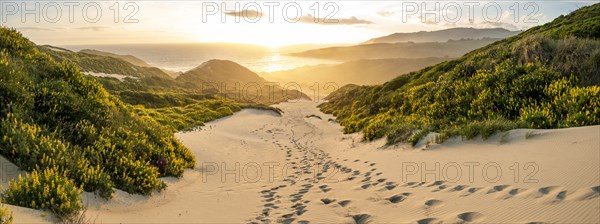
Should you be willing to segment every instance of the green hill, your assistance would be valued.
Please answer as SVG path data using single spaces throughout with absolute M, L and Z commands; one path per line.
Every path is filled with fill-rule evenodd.
M 600 3 L 592 6 L 582 8 L 566 16 L 561 16 L 547 24 L 532 28 L 518 35 L 494 43 L 473 51 L 456 60 L 449 61 L 398 77 L 382 85 L 370 86 L 348 86 L 328 96 L 329 101 L 319 106 L 321 110 L 335 115 L 348 132 L 364 131 L 366 141 L 387 136 L 389 143 L 404 141 L 415 143 L 430 131 L 442 133 L 439 141 L 451 136 L 459 135 L 469 138 L 481 134 L 484 138 L 499 130 L 505 130 L 519 127 L 538 128 L 558 128 L 600 124 L 600 16 Z
M 308 99 L 307 95 L 292 88 L 286 90 L 279 86 L 266 80 L 247 68 L 232 61 L 215 59 L 207 61 L 193 69 L 182 74 L 176 78 L 185 88 L 192 89 L 201 90 L 208 93 L 213 92 L 219 93 L 228 98 L 241 102 L 250 103 L 254 102 L 256 103 L 271 104 L 298 98 Z
M 227 98 L 237 102 L 252 104 L 275 104 L 289 99 L 308 98 L 305 94 L 291 89 L 285 93 L 280 86 L 274 86 L 248 69 L 234 62 L 225 60 L 210 60 L 197 67 L 174 78 L 163 70 L 155 67 L 149 67 L 133 64 L 121 56 L 110 53 L 87 50 L 76 52 L 50 46 L 38 46 L 39 50 L 49 55 L 58 62 L 70 62 L 74 64 L 85 74 L 94 75 L 110 93 L 126 103 L 136 105 L 142 105 L 148 108 L 161 108 L 175 106 L 185 106 L 204 99 Z M 255 94 L 258 86 L 262 90 L 260 95 Z M 239 88 L 235 89 L 237 84 Z
M 149 194 L 155 190 L 161 189 L 165 185 L 157 178 L 161 176 L 182 176 L 184 168 L 194 168 L 195 162 L 193 155 L 174 138 L 170 129 L 159 124 L 151 118 L 136 116 L 130 107 L 108 93 L 93 77 L 84 75 L 72 64 L 67 62 L 59 63 L 38 49 L 34 44 L 12 29 L 0 28 L 0 134 L 0 154 L 13 162 L 23 170 L 44 172 L 47 168 L 63 174 L 87 191 L 97 192 L 104 197 L 110 197 L 114 187 L 133 193 Z M 157 164 L 156 160 L 165 161 L 166 164 Z

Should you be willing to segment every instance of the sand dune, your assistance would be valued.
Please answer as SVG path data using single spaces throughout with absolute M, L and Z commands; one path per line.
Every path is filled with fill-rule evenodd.
M 89 205 L 88 216 L 95 217 L 97 223 L 246 223 L 250 222 L 317 223 L 456 223 L 470 222 L 505 223 L 565 222 L 574 223 L 599 223 L 600 205 L 600 126 L 552 130 L 516 130 L 497 134 L 486 140 L 477 139 L 466 141 L 455 138 L 439 145 L 422 142 L 415 147 L 403 145 L 384 147 L 384 141 L 360 142 L 358 134 L 344 135 L 332 116 L 321 113 L 314 102 L 302 101 L 276 105 L 286 112 L 281 116 L 266 111 L 244 110 L 232 116 L 208 123 L 202 130 L 176 134 L 195 153 L 199 161 L 196 169 L 187 171 L 182 179 L 166 179 L 170 186 L 166 191 L 147 197 L 118 192 L 111 201 L 103 201 L 87 193 L 84 202 Z M 41 216 L 42 212 L 11 207 L 17 223 L 50 220 Z

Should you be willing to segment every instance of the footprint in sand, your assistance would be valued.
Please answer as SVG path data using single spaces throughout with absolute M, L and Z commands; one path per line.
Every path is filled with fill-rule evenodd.
M 557 203 L 555 202 L 560 202 L 566 199 L 567 195 L 567 191 L 562 191 L 558 193 L 555 197 L 552 202 Z
M 446 185 L 441 185 L 439 186 L 435 189 L 431 191 L 434 192 L 438 192 L 443 190 L 449 187 Z
M 423 204 L 426 209 L 436 208 L 439 207 L 443 206 L 443 201 L 436 199 L 432 199 L 425 201 Z
M 370 183 L 362 185 L 361 184 L 361 188 L 363 189 L 367 189 L 372 185 Z
M 480 213 L 476 212 L 467 212 L 459 214 L 457 216 L 460 222 L 480 222 L 484 217 L 485 216 Z
M 390 196 L 392 197 L 387 198 L 388 201 L 392 203 L 398 203 L 403 201 L 407 199 L 411 194 L 412 193 L 401 193 L 401 194 Z
M 282 216 L 283 219 L 279 222 L 286 224 L 291 224 L 295 219 L 296 218 L 292 218 L 294 214 L 295 213 L 292 213 L 288 214 Z
M 371 215 L 367 214 L 359 214 L 355 215 L 352 215 L 352 218 L 356 224 L 366 224 L 371 222 Z
M 444 181 L 436 181 L 426 186 L 429 187 L 438 186 L 443 184 L 446 182 Z
M 318 187 L 322 190 L 320 191 L 323 191 L 325 193 L 331 190 L 333 190 L 327 185 L 322 185 Z
M 436 218 L 426 218 L 418 220 L 415 222 L 418 224 L 437 224 L 442 223 L 442 221 Z
M 414 185 L 413 184 L 413 188 L 420 187 L 426 184 L 426 182 L 420 182 Z
M 588 200 L 596 198 L 600 196 L 600 184 L 599 186 L 591 187 L 592 188 L 581 189 L 576 192 L 573 198 L 576 200 Z
M 513 197 L 517 195 L 524 190 L 519 188 L 515 188 L 513 189 L 512 189 L 505 195 L 499 197 L 500 199 L 504 199 L 505 200 Z
M 334 199 L 324 198 L 320 200 L 322 201 L 320 202 L 323 202 L 323 204 L 327 205 L 331 203 L 337 201 Z
M 398 185 L 394 182 L 386 182 L 384 187 L 380 190 L 391 190 L 395 189 Z
M 459 185 L 457 186 L 456 186 L 450 189 L 450 192 L 458 192 L 463 190 L 467 188 L 469 186 L 465 185 Z
M 339 201 L 338 204 L 339 205 L 342 207 L 346 207 L 351 201 L 352 200 L 341 200 L 343 201 Z
M 557 190 L 561 187 L 555 186 L 546 186 L 548 187 L 543 187 L 538 189 L 537 192 L 534 192 L 534 197 L 537 198 L 541 198 L 547 195 L 548 195 L 552 192 Z
M 469 196 L 470 195 L 475 193 L 481 189 L 480 187 L 472 187 L 468 189 L 467 188 L 466 192 L 461 195 L 461 197 Z
M 309 210 L 306 210 L 306 206 L 304 205 L 299 205 L 301 206 L 297 206 L 293 209 L 295 210 L 295 215 L 300 216 Z
M 498 192 L 502 191 L 509 187 L 509 185 L 495 185 L 497 186 L 493 186 L 490 190 L 488 190 L 487 194 Z
M 417 184 L 417 182 L 409 182 L 403 185 L 404 187 L 408 187 L 413 186 Z

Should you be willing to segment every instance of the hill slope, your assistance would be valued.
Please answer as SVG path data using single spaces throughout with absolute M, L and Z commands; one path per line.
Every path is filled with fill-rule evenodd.
M 158 68 L 149 66 L 144 62 L 133 63 L 121 57 L 119 57 L 114 54 L 90 50 L 84 50 L 79 52 L 75 52 L 68 50 L 46 45 L 37 46 L 38 50 L 51 56 L 57 62 L 69 61 L 77 65 L 82 72 L 91 73 L 89 72 L 97 73 L 114 74 L 139 78 L 145 78 L 154 77 L 162 79 L 167 79 L 171 78 L 168 74 Z
M 403 59 L 404 58 L 384 59 L 370 59 L 351 61 L 335 65 L 324 65 L 306 66 L 294 69 L 260 74 L 271 80 L 281 80 L 287 82 L 291 81 L 311 84 L 317 82 L 322 85 L 329 82 L 333 82 L 340 86 L 351 83 L 365 85 L 381 84 L 399 75 L 427 67 L 450 59 L 433 57 L 431 58 Z
M 153 66 L 138 58 L 132 55 L 122 55 L 91 49 L 84 49 L 79 51 L 79 53 L 82 53 L 94 55 L 105 56 L 123 60 L 133 65 L 141 67 L 153 67 Z M 176 72 L 163 69 L 159 69 L 163 72 L 169 75 L 170 76 L 174 77 L 178 76 L 181 72 Z
M 481 39 L 479 40 L 461 40 L 436 43 L 386 43 L 366 44 L 343 47 L 333 47 L 316 49 L 290 54 L 291 56 L 321 58 L 325 59 L 346 60 L 374 59 L 393 58 L 416 58 L 439 57 L 459 57 L 468 52 L 491 43 L 499 39 Z
M 255 82 L 260 84 L 267 81 L 250 70 L 234 62 L 226 60 L 215 60 L 217 59 L 205 62 L 193 69 L 184 73 L 177 77 L 178 80 L 192 84 L 199 82 L 210 82 L 231 84 L 238 83 L 242 83 L 242 84 Z
M 70 62 L 59 63 L 46 54 L 38 50 L 37 46 L 12 29 L 0 28 L 0 134 L 0 154 L 26 171 L 36 171 L 40 173 L 56 173 L 58 181 L 65 178 L 87 191 L 99 193 L 101 197 L 110 198 L 113 192 L 113 187 L 132 193 L 150 194 L 154 191 L 162 189 L 166 185 L 158 178 L 162 176 L 181 176 L 185 168 L 195 167 L 195 158 L 172 134 L 172 130 L 159 124 L 151 118 L 138 116 L 126 105 L 110 95 L 94 78 L 84 75 Z M 31 195 L 26 198 L 17 199 L 21 205 L 36 208 L 43 208 L 43 204 L 36 204 L 34 200 L 50 200 L 50 198 L 35 198 L 41 195 Z M 33 193 L 33 189 L 21 189 L 25 191 Z
M 365 44 L 384 43 L 413 42 L 417 43 L 430 42 L 446 42 L 450 40 L 473 39 L 482 39 L 486 38 L 497 39 L 503 39 L 520 33 L 520 31 L 511 31 L 501 28 L 478 29 L 474 28 L 452 28 L 448 29 L 435 31 L 424 31 L 409 33 L 396 33 L 386 36 L 371 39 L 363 43 Z
M 130 55 L 120 55 L 107 52 L 100 51 L 91 49 L 84 49 L 79 51 L 81 53 L 90 54 L 95 55 L 112 57 L 114 58 L 121 59 L 134 65 L 142 67 L 153 67 L 144 61 L 134 56 Z
M 245 84 L 250 83 L 268 83 L 249 69 L 233 62 L 220 60 L 211 60 L 175 78 L 171 76 L 165 71 L 155 67 L 147 67 L 135 65 L 110 53 L 100 53 L 93 51 L 91 55 L 88 51 L 75 52 L 50 46 L 38 46 L 39 50 L 51 56 L 58 62 L 71 62 L 78 66 L 81 71 L 96 77 L 110 93 L 117 96 L 126 103 L 154 108 L 173 106 L 184 106 L 200 100 L 221 97 L 229 98 L 239 102 L 250 103 L 273 104 L 292 98 L 307 98 L 307 96 L 291 89 L 288 94 L 278 91 L 276 97 L 268 98 L 269 91 L 265 90 L 264 97 L 240 97 L 241 93 L 231 94 L 226 89 L 212 88 L 213 84 L 203 86 L 202 82 L 221 85 L 223 82 L 233 89 L 235 83 Z M 271 88 L 267 86 L 265 89 Z
M 366 87 L 350 86 L 328 96 L 329 101 L 319 106 L 323 111 L 336 115 L 347 132 L 364 131 L 366 140 L 387 136 L 389 142 L 408 141 L 415 143 L 430 131 L 442 133 L 440 140 L 453 135 L 461 135 L 469 138 L 480 134 L 487 137 L 497 130 L 504 130 L 518 127 L 545 128 L 569 127 L 600 124 L 600 3 L 592 6 L 582 8 L 566 16 L 561 16 L 548 24 L 532 28 L 516 36 L 489 45 L 471 52 L 456 60 L 446 62 L 396 78 L 382 85 Z
M 182 74 L 175 79 L 187 88 L 193 89 L 197 89 L 204 93 L 208 93 L 215 92 L 240 102 L 258 102 L 268 104 L 272 104 L 290 99 L 309 98 L 304 93 L 300 92 L 293 88 L 286 90 L 274 83 L 268 81 L 264 79 L 257 74 L 243 66 L 231 61 L 225 60 L 210 60 L 193 69 Z

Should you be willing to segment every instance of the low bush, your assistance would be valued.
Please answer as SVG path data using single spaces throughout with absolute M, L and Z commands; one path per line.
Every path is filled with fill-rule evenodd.
M 12 224 L 13 220 L 12 213 L 8 208 L 5 208 L 0 202 L 0 224 Z
M 371 140 L 386 136 L 389 144 L 400 142 L 416 143 L 430 131 L 442 133 L 436 141 L 442 141 L 452 136 L 471 138 L 480 135 L 485 139 L 496 132 L 516 128 L 562 128 L 600 124 L 600 71 L 598 67 L 600 56 L 600 37 L 597 32 L 589 32 L 580 26 L 600 27 L 600 15 L 588 12 L 600 10 L 600 3 L 579 10 L 543 26 L 533 28 L 514 37 L 505 39 L 473 51 L 458 59 L 446 62 L 398 77 L 382 85 L 366 86 L 347 85 L 329 95 L 326 102 L 318 106 L 323 112 L 334 114 L 346 133 L 364 131 L 364 140 Z
M 34 171 L 24 177 L 20 176 L 18 181 L 12 180 L 6 190 L 2 195 L 3 200 L 7 203 L 19 206 L 37 209 L 46 209 L 51 211 L 61 218 L 78 212 L 82 207 L 79 196 L 82 191 L 73 181 L 65 176 L 64 173 L 59 172 L 55 169 L 49 168 L 41 172 Z

